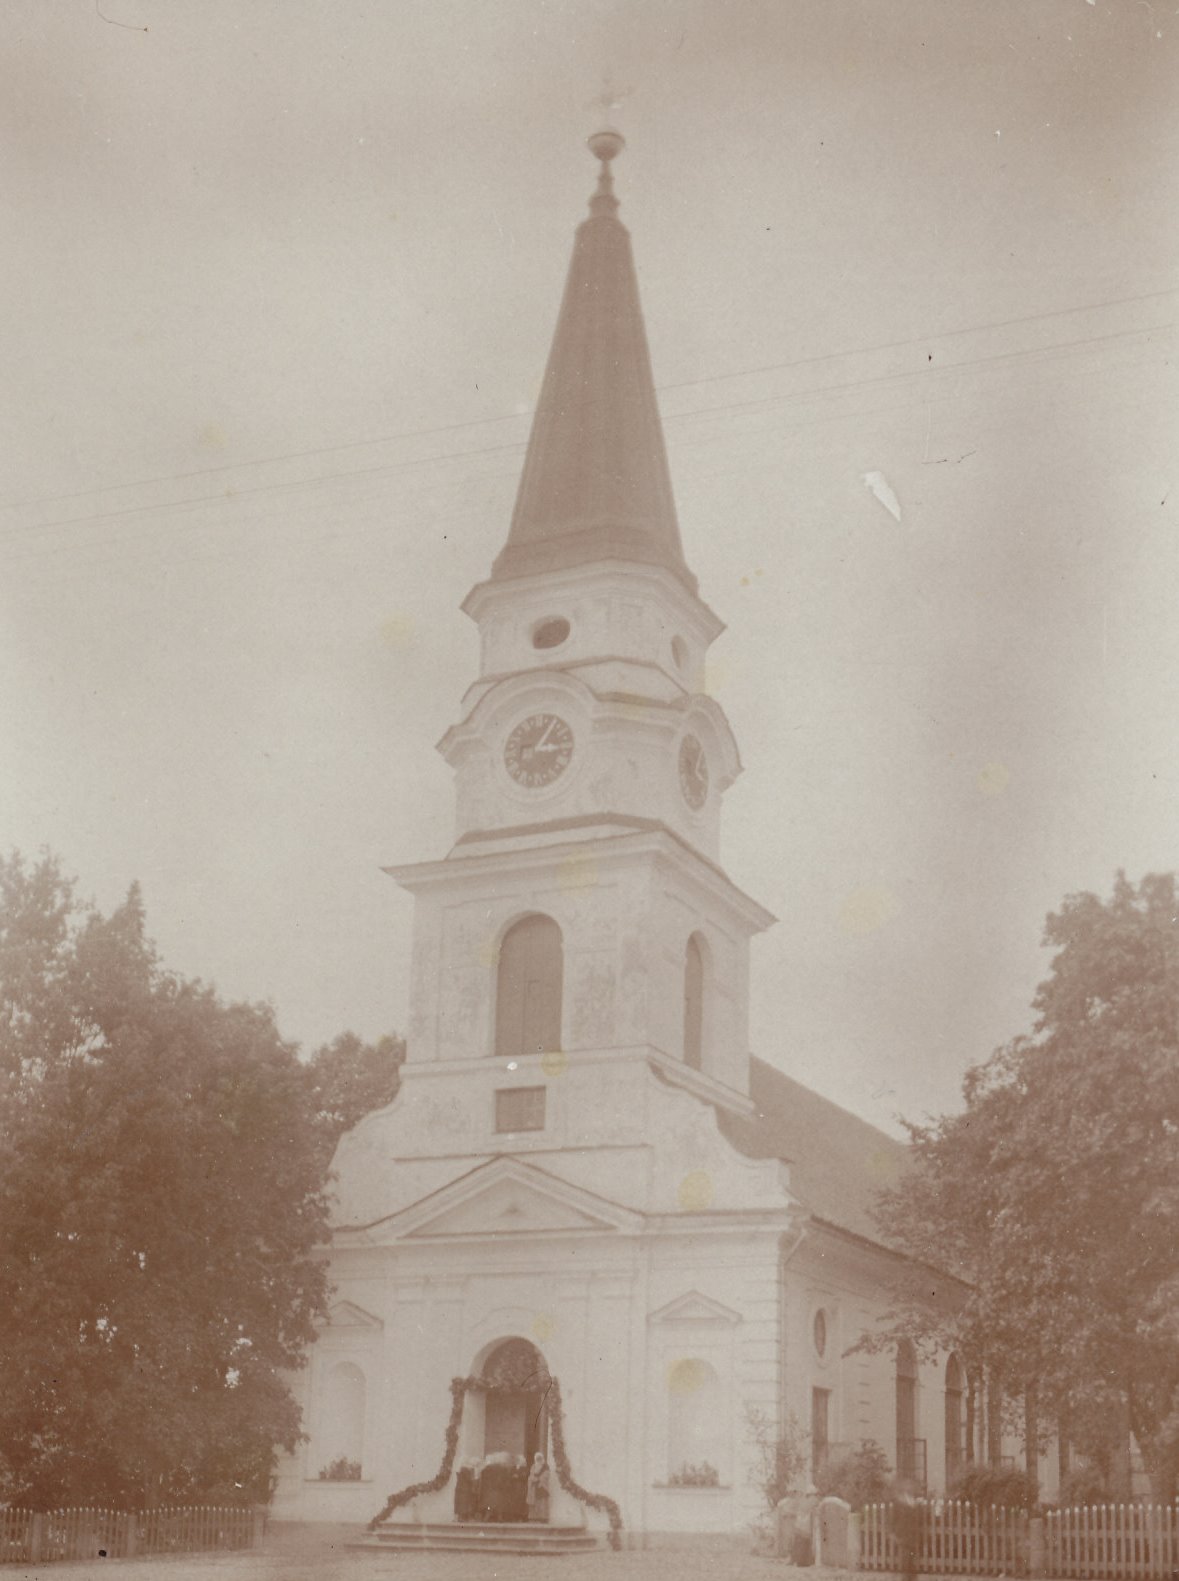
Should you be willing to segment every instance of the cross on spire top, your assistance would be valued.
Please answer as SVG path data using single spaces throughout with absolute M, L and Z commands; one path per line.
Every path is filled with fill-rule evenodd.
M 604 73 L 602 80 L 602 91 L 598 96 L 587 103 L 585 109 L 598 109 L 608 118 L 620 108 L 625 99 L 631 96 L 635 91 L 632 87 L 616 88 L 609 73 Z

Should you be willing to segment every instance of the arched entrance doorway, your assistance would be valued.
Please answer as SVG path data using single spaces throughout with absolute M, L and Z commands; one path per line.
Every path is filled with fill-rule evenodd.
M 548 1368 L 539 1350 L 529 1341 L 520 1336 L 501 1341 L 488 1353 L 479 1374 L 486 1387 L 484 1398 L 483 1457 L 499 1452 L 524 1457 L 525 1464 L 530 1464 L 537 1449 L 548 1459 L 548 1415 L 547 1400 L 551 1379 Z

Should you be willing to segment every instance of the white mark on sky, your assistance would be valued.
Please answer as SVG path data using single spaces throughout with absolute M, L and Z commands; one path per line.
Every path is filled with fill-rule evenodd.
M 874 471 L 863 474 L 863 480 L 868 489 L 893 517 L 897 522 L 901 522 L 901 509 L 897 496 L 880 471 Z

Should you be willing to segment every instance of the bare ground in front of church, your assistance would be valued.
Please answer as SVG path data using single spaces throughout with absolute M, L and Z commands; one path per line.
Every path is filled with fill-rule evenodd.
M 779 1560 L 734 1548 L 693 1547 L 614 1553 L 607 1550 L 558 1557 L 460 1553 L 406 1554 L 349 1551 L 344 1545 L 357 1536 L 355 1528 L 285 1525 L 271 1529 L 262 1549 L 251 1553 L 197 1554 L 174 1558 L 81 1561 L 4 1569 L 6 1581 L 163 1581 L 385 1581 L 551 1581 L 652 1581 L 758 1581 L 804 1575 Z M 842 1572 L 815 1568 L 804 1573 L 812 1581 L 845 1581 Z

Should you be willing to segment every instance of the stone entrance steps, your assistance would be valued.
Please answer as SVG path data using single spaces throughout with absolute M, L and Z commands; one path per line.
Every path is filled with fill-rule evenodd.
M 442 1523 L 388 1521 L 362 1541 L 347 1545 L 353 1549 L 407 1552 L 495 1552 L 505 1554 L 533 1554 L 556 1555 L 598 1550 L 601 1546 L 598 1537 L 582 1527 L 562 1527 L 536 1523 L 505 1522 L 501 1523 L 454 1522 Z

